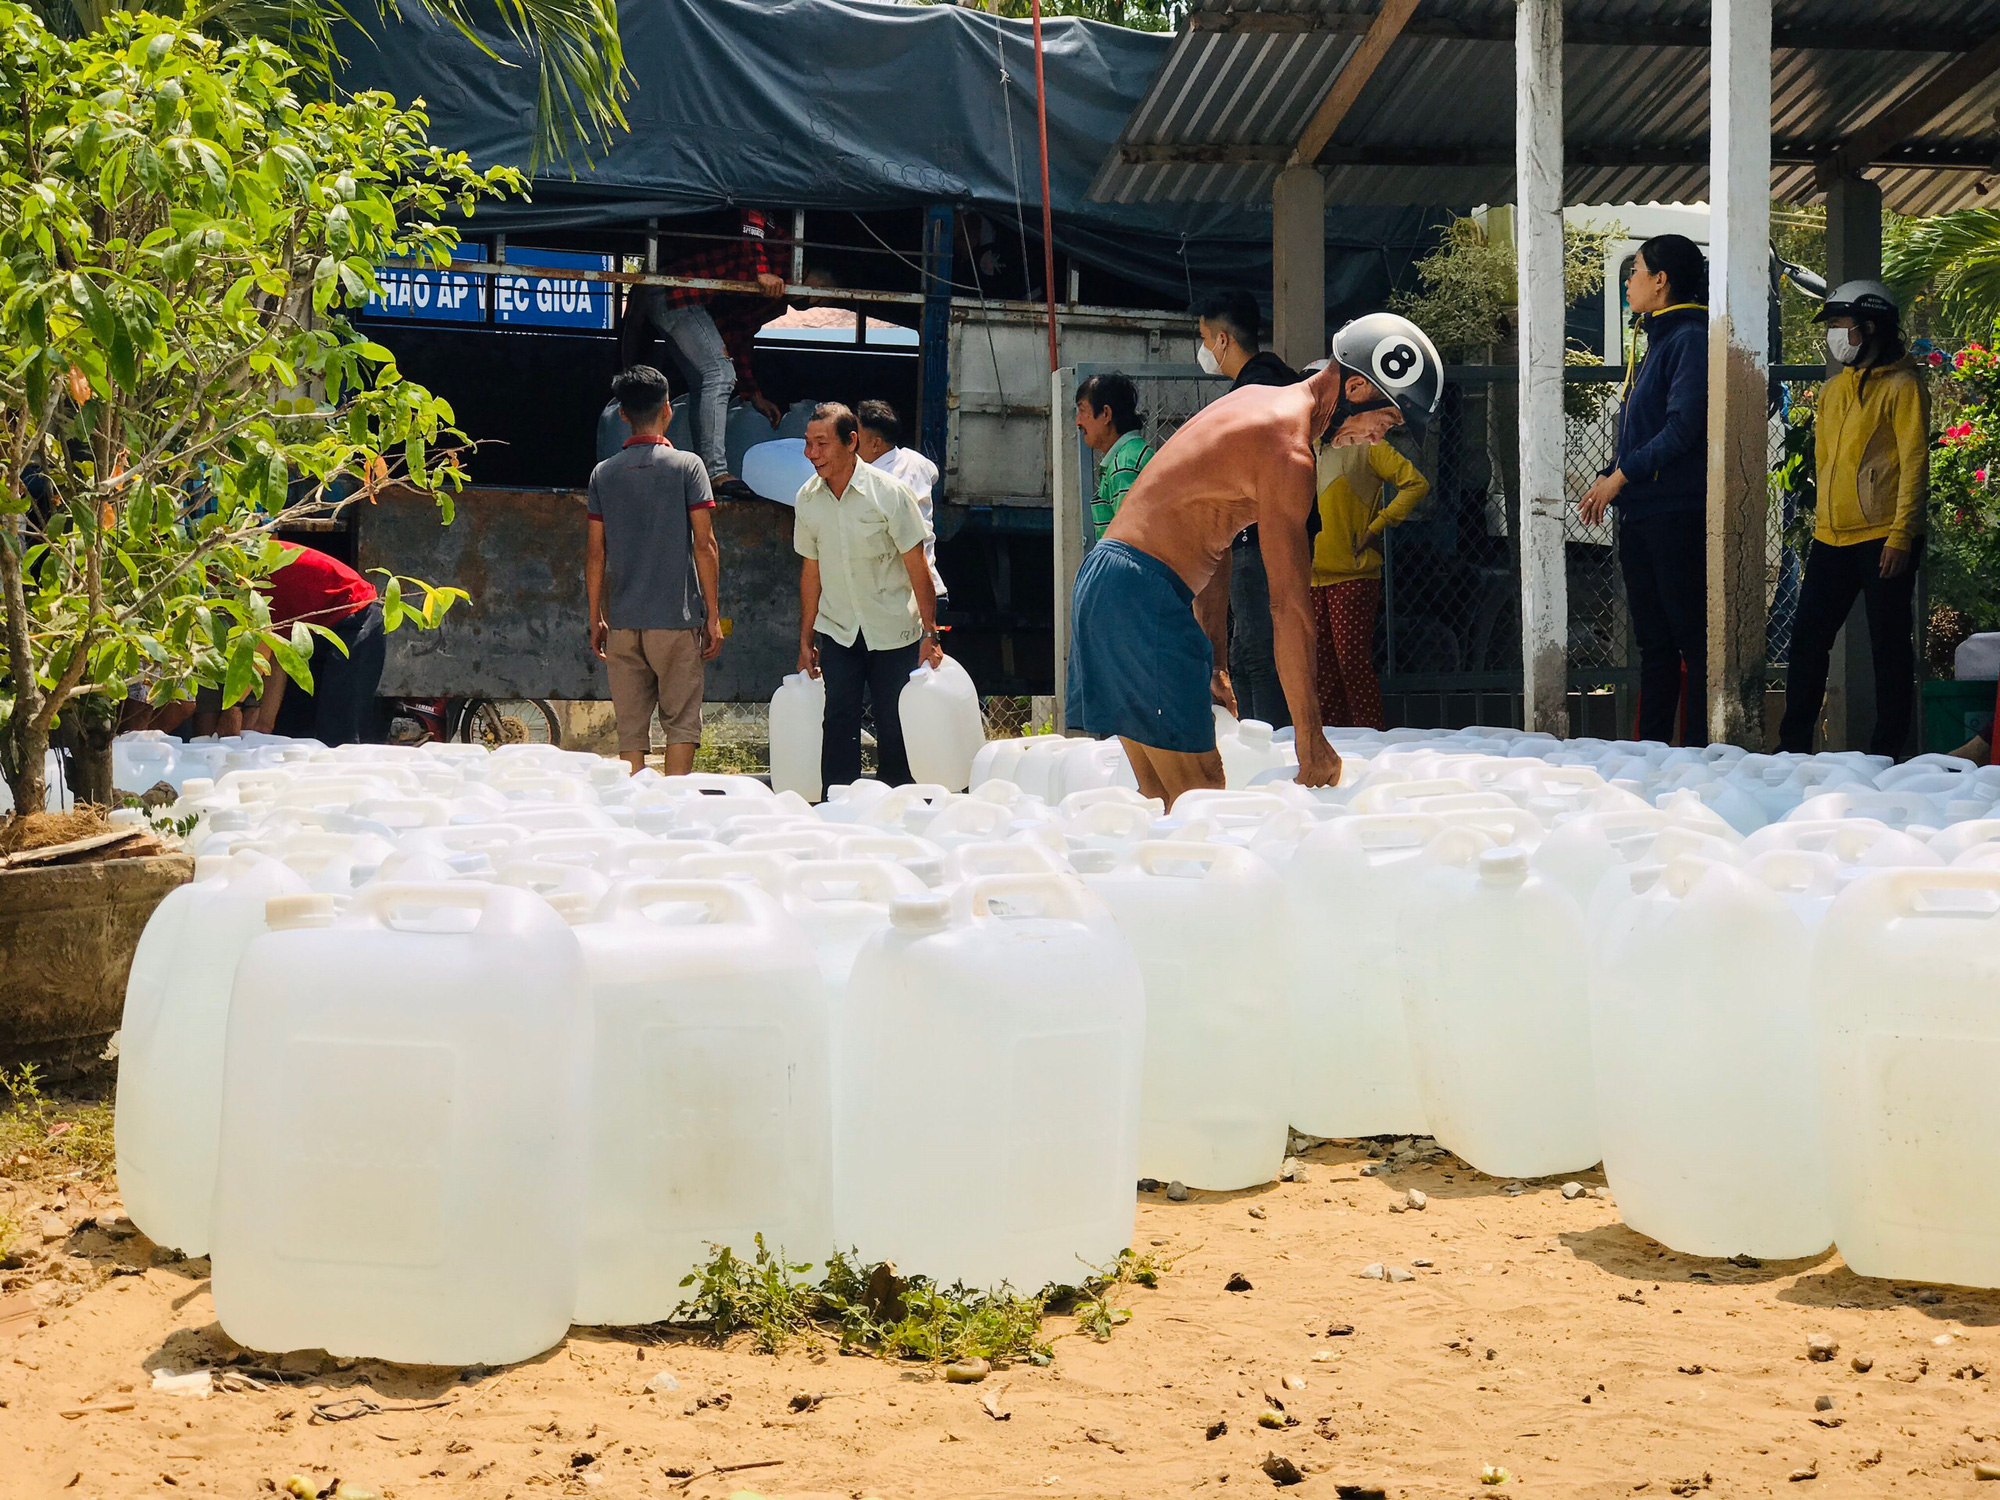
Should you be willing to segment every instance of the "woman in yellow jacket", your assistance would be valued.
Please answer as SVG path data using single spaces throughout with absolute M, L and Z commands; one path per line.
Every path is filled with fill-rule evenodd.
M 1311 594 L 1316 625 L 1317 690 L 1325 723 L 1385 729 L 1380 691 L 1372 660 L 1373 633 L 1382 598 L 1382 532 L 1404 520 L 1429 492 L 1429 483 L 1407 459 L 1389 444 L 1322 448 L 1318 458 L 1320 528 L 1314 544 Z M 1384 488 L 1393 484 L 1394 495 L 1384 504 Z
M 1876 718 L 1868 752 L 1899 757 L 1906 744 L 1914 701 L 1914 589 L 1925 534 L 1929 441 L 1929 394 L 1900 336 L 1898 308 L 1885 285 L 1857 280 L 1834 289 L 1821 309 L 1830 356 L 1844 367 L 1821 388 L 1815 428 L 1817 515 L 1792 635 L 1785 711 L 1778 736 L 1781 751 L 1811 752 L 1824 698 L 1831 648 L 1857 597 L 1865 599 L 1876 690 Z

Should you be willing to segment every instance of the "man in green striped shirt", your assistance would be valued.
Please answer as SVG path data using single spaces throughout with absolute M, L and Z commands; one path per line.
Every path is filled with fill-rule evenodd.
M 1100 538 L 1117 513 L 1128 490 L 1154 453 L 1142 436 L 1143 417 L 1136 411 L 1137 395 L 1132 381 L 1120 372 L 1089 376 L 1078 390 L 1075 423 L 1088 445 L 1100 456 L 1098 491 L 1091 507 L 1094 536 Z

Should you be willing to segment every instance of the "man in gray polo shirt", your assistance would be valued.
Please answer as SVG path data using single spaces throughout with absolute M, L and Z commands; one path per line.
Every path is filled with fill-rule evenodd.
M 705 662 L 719 655 L 722 638 L 718 609 L 719 551 L 712 527 L 713 498 L 702 459 L 672 447 L 664 435 L 669 416 L 667 378 L 652 366 L 638 365 L 619 373 L 611 389 L 631 433 L 617 453 L 595 466 L 589 482 L 586 581 L 592 650 L 607 663 L 621 755 L 635 771 L 643 768 L 656 708 L 664 730 L 664 771 L 670 776 L 690 773 L 700 739 Z

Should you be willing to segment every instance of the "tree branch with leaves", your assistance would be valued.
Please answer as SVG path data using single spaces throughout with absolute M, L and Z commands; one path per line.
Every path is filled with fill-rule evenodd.
M 274 629 L 265 587 L 284 557 L 275 528 L 365 501 L 391 479 L 435 495 L 448 522 L 464 440 L 446 403 L 402 376 L 390 352 L 355 329 L 346 312 L 377 288 L 375 266 L 392 260 L 444 265 L 457 235 L 438 220 L 521 185 L 519 176 L 428 145 L 426 117 L 378 93 L 318 101 L 299 92 L 297 61 L 264 40 L 220 43 L 184 21 L 133 13 L 123 33 L 56 37 L 24 6 L 0 2 L 0 109 L 16 127 L 0 134 L 0 597 L 7 661 L 0 701 L 0 763 L 19 809 L 40 807 L 48 733 L 81 696 L 144 682 L 155 702 L 219 685 L 232 703 L 255 691 L 266 657 L 307 689 L 315 641 L 338 640 L 317 626 Z M 433 625 L 462 593 L 399 582 L 400 618 Z

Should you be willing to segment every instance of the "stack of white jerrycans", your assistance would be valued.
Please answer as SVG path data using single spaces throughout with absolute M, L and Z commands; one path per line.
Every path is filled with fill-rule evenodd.
M 2000 961 L 2000 772 L 1934 754 L 1899 765 L 1860 754 L 1750 756 L 1731 748 L 1555 740 L 1512 730 L 1331 732 L 1346 764 L 1339 788 L 1308 795 L 1290 784 L 1289 734 L 1219 720 L 1218 743 L 1237 804 L 1192 793 L 1151 834 L 1239 843 L 1277 871 L 1291 915 L 1290 1125 L 1322 1137 L 1429 1132 L 1477 1168 L 1513 1178 L 1575 1172 L 1601 1160 L 1622 1214 L 1633 1227 L 1689 1254 L 1809 1257 L 1836 1243 L 1858 1273 L 2000 1287 L 2000 1212 L 1961 1186 L 1986 1176 L 2000 1115 L 1983 1080 L 2000 1048 L 2000 1023 L 1983 1003 Z M 1027 743 L 984 750 L 982 764 L 1033 797 L 1061 790 L 1064 765 L 1115 750 L 1115 742 Z M 1078 847 L 1106 843 L 1103 808 L 1073 814 Z
M 163 902 L 144 935 L 128 989 L 117 1127 L 121 1181 L 135 1223 L 162 1244 L 211 1256 L 218 1318 L 245 1345 L 430 1364 L 502 1364 L 548 1349 L 574 1323 L 654 1323 L 688 1298 L 681 1281 L 723 1246 L 749 1256 L 758 1238 L 796 1265 L 846 1250 L 969 1287 L 1074 1283 L 1131 1242 L 1146 1004 L 1132 945 L 1067 863 L 1054 810 L 927 787 L 845 789 L 826 816 L 747 777 L 665 778 L 545 747 L 328 750 L 296 744 L 280 755 L 186 777 L 174 817 L 191 821 L 198 879 Z M 936 843 L 905 829 L 941 825 Z
M 985 742 L 977 688 L 963 666 L 948 655 L 937 668 L 924 663 L 914 670 L 899 696 L 898 710 L 911 772 L 918 782 L 940 785 L 953 792 L 965 792 L 972 777 L 974 758 Z M 813 803 L 822 797 L 821 750 L 826 688 L 822 678 L 799 673 L 785 676 L 770 703 L 771 786 L 779 792 L 792 791 Z
M 979 748 L 969 791 L 857 781 L 818 806 L 744 776 L 664 777 L 547 746 L 340 749 L 250 738 L 170 751 L 198 879 L 162 904 L 142 940 L 128 991 L 117 1124 L 121 1180 L 135 1223 L 164 1244 L 211 1255 L 222 1326 L 246 1344 L 443 1364 L 503 1363 L 549 1346 L 572 1321 L 638 1323 L 669 1317 L 711 1244 L 817 1263 L 837 1249 L 967 1286 L 1070 1284 L 1128 1243 L 1139 1177 L 1232 1191 L 1274 1178 L 1291 1128 L 1329 1138 L 1429 1132 L 1480 1170 L 1515 1178 L 1604 1167 L 1629 1223 L 1680 1251 L 1805 1256 L 1836 1240 L 1860 1273 L 2000 1286 L 2000 1216 L 1974 1191 L 1997 1136 L 1984 1064 L 2000 1047 L 1986 1000 L 2000 952 L 2000 826 L 1991 774 L 1940 758 L 1893 769 L 1848 756 L 1789 760 L 1471 732 L 1341 736 L 1342 785 L 1309 792 L 1274 765 L 1237 789 L 1188 793 L 1169 814 L 1118 779 L 1119 747 L 1043 735 Z M 1260 730 L 1237 726 L 1235 755 L 1268 753 Z M 164 752 L 142 740 L 128 763 L 157 771 Z

